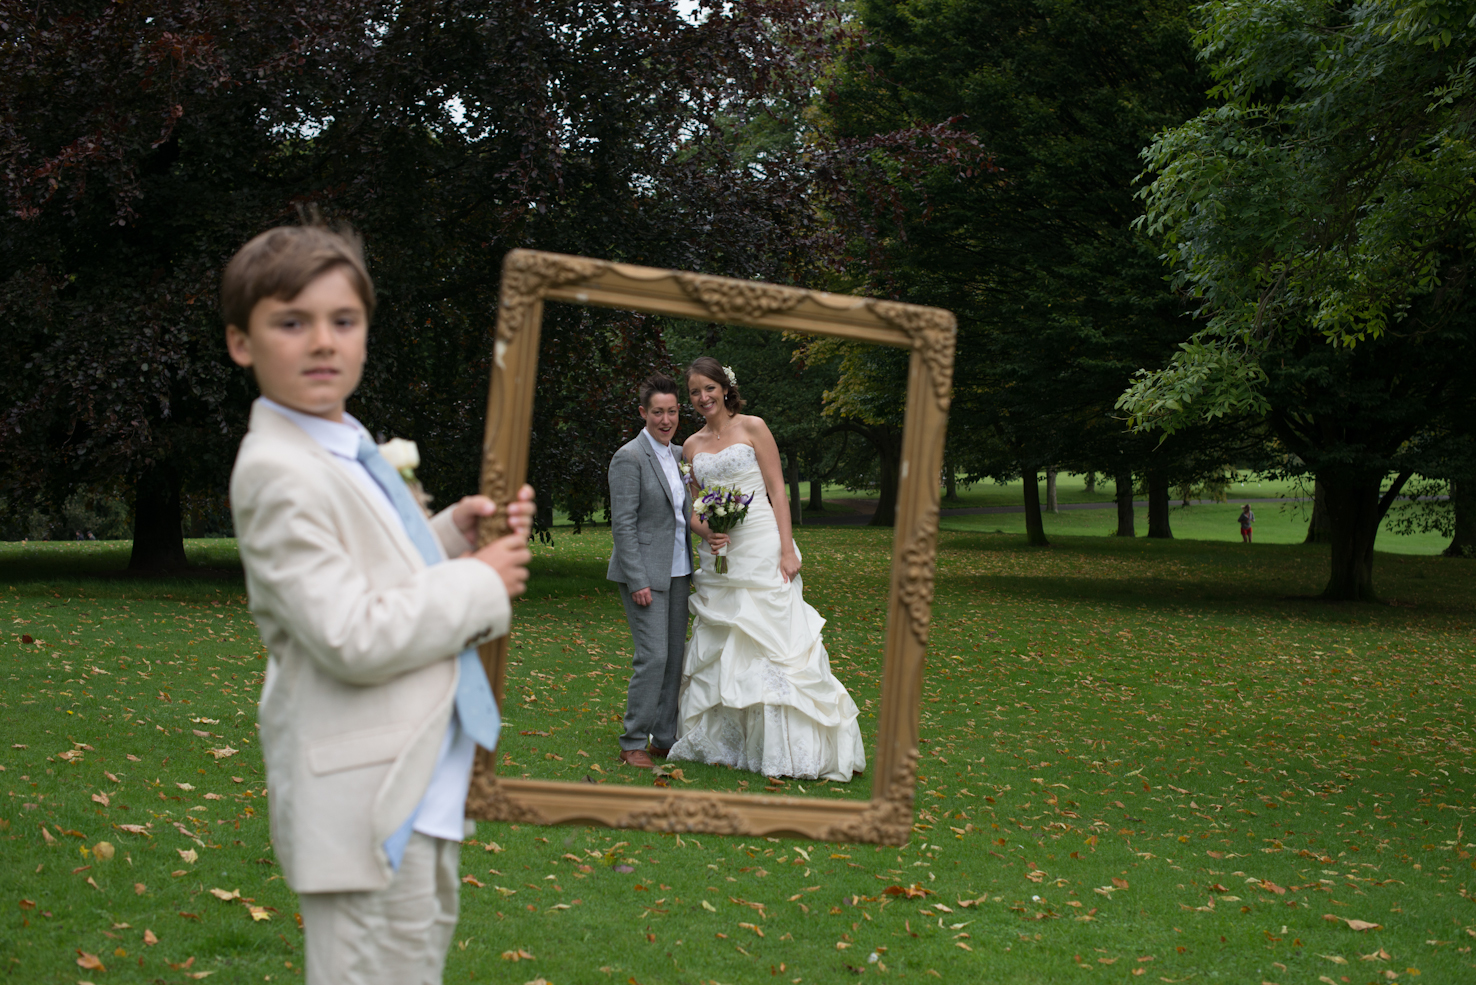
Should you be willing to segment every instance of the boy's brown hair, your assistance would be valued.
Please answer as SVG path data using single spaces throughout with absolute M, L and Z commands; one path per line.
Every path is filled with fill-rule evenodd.
M 268 297 L 285 301 L 297 296 L 310 282 L 335 267 L 343 267 L 364 305 L 366 318 L 372 318 L 376 302 L 373 284 L 366 267 L 360 238 L 350 229 L 336 230 L 317 224 L 275 227 L 254 237 L 238 251 L 225 268 L 221 284 L 221 309 L 224 322 L 248 333 L 250 314 L 257 302 Z

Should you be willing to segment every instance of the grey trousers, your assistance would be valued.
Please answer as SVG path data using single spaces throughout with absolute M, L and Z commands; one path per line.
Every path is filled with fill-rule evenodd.
M 412 834 L 399 869 L 389 886 L 379 891 L 301 894 L 299 901 L 305 940 L 307 985 L 441 985 L 443 967 L 458 919 L 459 842 L 433 838 L 417 832 Z
M 619 739 L 622 750 L 646 749 L 648 741 L 655 748 L 667 749 L 675 742 L 679 694 L 687 632 L 690 576 L 672 577 L 668 591 L 652 591 L 652 604 L 642 607 L 633 602 L 628 584 L 620 584 L 622 599 L 634 642 L 634 651 L 623 733 Z

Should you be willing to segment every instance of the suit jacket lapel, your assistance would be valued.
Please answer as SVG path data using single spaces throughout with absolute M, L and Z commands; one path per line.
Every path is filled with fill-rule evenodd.
M 660 462 L 656 457 L 658 453 L 653 449 L 652 442 L 642 435 L 638 435 L 637 438 L 651 467 L 655 470 L 658 483 L 662 489 L 671 505 L 675 506 L 667 476 Z

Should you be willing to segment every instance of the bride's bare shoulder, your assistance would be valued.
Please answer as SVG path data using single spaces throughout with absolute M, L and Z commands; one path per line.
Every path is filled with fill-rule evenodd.
M 768 434 L 769 430 L 764 420 L 756 415 L 741 414 L 735 416 L 735 421 L 746 435 Z

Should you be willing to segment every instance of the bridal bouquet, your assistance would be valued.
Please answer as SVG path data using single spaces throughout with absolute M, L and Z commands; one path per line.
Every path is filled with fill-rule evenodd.
M 707 486 L 698 491 L 694 505 L 694 511 L 714 533 L 727 533 L 743 521 L 753 498 L 752 494 L 745 494 L 735 488 L 716 486 Z M 715 553 L 714 566 L 715 573 L 724 574 L 729 570 L 726 555 Z

